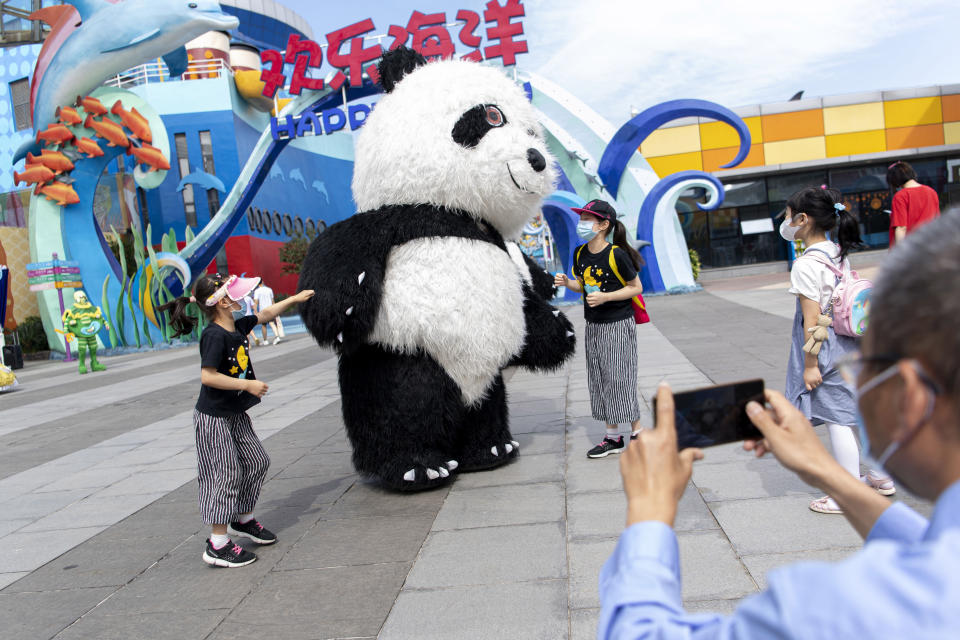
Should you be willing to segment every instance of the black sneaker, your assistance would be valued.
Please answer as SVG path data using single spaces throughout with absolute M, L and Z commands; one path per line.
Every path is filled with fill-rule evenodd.
M 625 446 L 622 435 L 615 440 L 607 436 L 599 444 L 588 451 L 587 456 L 590 458 L 600 458 L 605 457 L 613 453 L 621 453 Z
M 244 536 L 261 545 L 269 545 L 275 543 L 277 539 L 276 535 L 266 529 L 254 518 L 245 523 L 235 522 L 228 523 L 228 533 L 237 536 Z
M 215 549 L 208 538 L 206 548 L 202 557 L 203 561 L 212 566 L 228 567 L 230 568 L 246 566 L 257 560 L 257 556 L 253 553 L 230 541 L 219 549 Z

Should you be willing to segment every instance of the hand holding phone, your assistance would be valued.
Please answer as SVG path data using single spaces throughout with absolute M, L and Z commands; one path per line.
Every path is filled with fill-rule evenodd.
M 675 416 L 678 449 L 693 447 L 701 448 L 738 441 L 758 439 L 764 437 L 746 415 L 747 402 L 754 401 L 764 404 L 764 384 L 762 379 L 747 381 L 710 387 L 674 394 Z M 654 398 L 653 409 L 656 417 L 657 398 Z

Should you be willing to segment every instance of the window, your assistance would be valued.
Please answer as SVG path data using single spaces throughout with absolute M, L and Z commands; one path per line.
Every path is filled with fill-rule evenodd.
M 20 131 L 33 127 L 32 114 L 30 110 L 30 87 L 28 78 L 23 78 L 9 83 L 9 88 L 12 102 L 14 118 L 15 130 Z
M 181 180 L 191 172 L 190 167 L 188 146 L 185 133 L 175 133 L 175 146 L 178 162 L 178 169 Z M 185 219 L 185 223 L 189 226 L 197 226 L 197 220 L 193 184 L 186 184 L 181 192 L 184 205 Z
M 216 175 L 215 168 L 212 141 L 210 130 L 199 131 L 199 136 L 203 167 L 204 172 L 212 175 Z M 219 194 L 216 189 L 208 189 L 206 193 L 209 213 L 211 219 L 218 212 L 220 207 Z
M 263 233 L 270 233 L 272 229 L 272 218 L 268 212 L 261 211 L 259 215 L 261 216 L 262 220 Z
M 302 220 L 298 215 L 294 220 L 294 233 L 297 235 L 303 235 L 304 231 L 304 225 Z
M 729 183 L 724 185 L 724 198 L 723 207 L 736 207 L 740 206 L 762 204 L 767 202 L 767 192 L 765 180 L 761 179 L 756 181 Z
M 150 223 L 148 206 L 145 189 L 137 187 L 138 202 L 142 221 L 142 228 L 145 229 Z
M 308 237 L 312 237 L 317 232 L 317 228 L 315 222 L 311 219 L 307 219 L 305 227 L 305 231 Z
M 826 184 L 826 171 L 815 171 L 813 172 L 800 173 L 781 176 L 771 176 L 767 178 L 767 184 L 768 198 L 770 202 L 786 201 L 792 195 L 796 192 L 804 188 L 811 187 L 818 187 L 822 184 Z
M 251 231 L 255 230 L 256 224 L 255 213 L 253 207 L 248 207 L 247 217 L 248 227 Z
M 283 231 L 288 235 L 292 235 L 292 230 L 293 230 L 291 218 L 289 214 L 284 214 L 283 219 Z
M 274 232 L 278 235 L 282 234 L 282 221 L 281 214 L 275 211 L 273 215 L 273 224 Z

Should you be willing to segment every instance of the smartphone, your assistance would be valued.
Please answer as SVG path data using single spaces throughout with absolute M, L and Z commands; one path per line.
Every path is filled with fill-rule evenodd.
M 757 379 L 683 392 L 674 394 L 675 410 L 675 420 L 679 449 L 694 447 L 700 448 L 750 439 L 760 439 L 762 435 L 749 419 L 745 410 L 746 404 L 752 400 L 764 404 L 764 380 Z M 656 416 L 656 397 L 653 403 L 654 418 Z

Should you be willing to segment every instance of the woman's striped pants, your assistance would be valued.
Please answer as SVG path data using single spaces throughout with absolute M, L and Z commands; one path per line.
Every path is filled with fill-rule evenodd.
M 635 319 L 631 317 L 620 321 L 608 323 L 586 322 L 585 335 L 585 348 L 592 417 L 610 425 L 630 423 L 642 417 L 637 395 L 637 347 L 636 326 Z
M 269 456 L 253 430 L 249 416 L 244 412 L 225 417 L 213 416 L 194 410 L 194 419 L 198 465 L 199 491 L 199 504 L 203 522 L 209 524 L 224 524 L 236 521 L 239 514 L 252 512 L 256 503 L 270 463 Z

